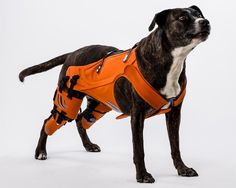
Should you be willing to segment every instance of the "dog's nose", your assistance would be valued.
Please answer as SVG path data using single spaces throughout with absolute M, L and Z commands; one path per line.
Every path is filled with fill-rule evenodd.
M 206 19 L 202 19 L 204 20 L 200 20 L 199 23 L 200 25 L 205 26 L 209 26 L 210 24 L 210 22 Z

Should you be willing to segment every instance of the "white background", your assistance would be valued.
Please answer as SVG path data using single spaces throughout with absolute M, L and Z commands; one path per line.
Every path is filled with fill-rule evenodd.
M 52 100 L 58 77 L 60 67 L 34 76 L 28 77 L 23 84 L 18 81 L 18 74 L 22 69 L 42 62 L 67 52 L 73 51 L 86 45 L 95 44 L 101 44 L 112 45 L 122 49 L 130 48 L 141 39 L 149 34 L 148 27 L 155 13 L 168 8 L 187 7 L 194 4 L 199 6 L 211 23 L 212 31 L 208 41 L 199 45 L 188 57 L 187 62 L 188 86 L 186 99 L 183 106 L 183 112 L 181 128 L 181 148 L 184 161 L 190 166 L 196 169 L 200 176 L 195 178 L 188 178 L 178 177 L 172 163 L 165 124 L 164 116 L 155 117 L 146 121 L 144 136 L 145 140 L 146 164 L 148 171 L 152 173 L 157 182 L 151 187 L 223 187 L 232 188 L 236 186 L 236 156 L 235 94 L 236 89 L 235 82 L 235 43 L 236 25 L 235 1 L 231 0 L 217 1 L 178 0 L 180 1 L 164 0 L 129 1 L 125 0 L 114 1 L 104 0 L 95 1 L 89 0 L 0 0 L 0 83 L 1 87 L 0 98 L 0 123 L 0 187 L 9 188 L 36 187 L 55 187 L 59 188 L 68 187 L 148 187 L 136 183 L 134 166 L 132 162 L 132 146 L 129 119 L 121 120 L 114 120 L 118 113 L 112 112 L 106 116 L 88 131 L 91 139 L 101 147 L 102 153 L 85 153 L 73 121 L 48 139 L 48 161 L 36 161 L 33 157 L 43 120 L 47 118 L 52 107 Z

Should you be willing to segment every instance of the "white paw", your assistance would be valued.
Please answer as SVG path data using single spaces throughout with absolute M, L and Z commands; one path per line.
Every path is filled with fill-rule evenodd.
M 44 153 L 40 153 L 38 157 L 36 158 L 39 160 L 46 160 L 47 159 L 47 155 Z

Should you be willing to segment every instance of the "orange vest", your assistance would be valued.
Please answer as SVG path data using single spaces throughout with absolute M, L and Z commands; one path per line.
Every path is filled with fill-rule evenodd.
M 81 66 L 70 66 L 67 70 L 66 75 L 71 79 L 74 75 L 79 75 L 79 78 L 73 88 L 73 90 L 79 91 L 88 95 L 97 100 L 101 102 L 112 109 L 120 112 L 120 109 L 115 98 L 114 93 L 114 86 L 117 79 L 124 77 L 129 80 L 136 91 L 143 100 L 156 110 L 153 114 L 149 115 L 148 117 L 155 115 L 169 112 L 172 109 L 170 108 L 162 110 L 162 107 L 168 104 L 170 101 L 162 97 L 145 79 L 140 71 L 138 67 L 135 51 L 135 47 L 134 49 L 117 54 L 106 57 L 95 62 L 87 65 Z M 186 91 L 186 83 L 185 83 L 179 96 L 173 101 L 173 106 L 177 106 L 183 101 Z M 128 116 L 124 114 L 117 117 L 118 120 Z M 70 88 L 71 83 L 67 81 L 67 87 Z

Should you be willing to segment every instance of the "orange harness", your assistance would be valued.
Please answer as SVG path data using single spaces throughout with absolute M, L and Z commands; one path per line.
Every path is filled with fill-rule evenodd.
M 116 111 L 120 111 L 119 107 L 114 96 L 114 85 L 117 79 L 121 77 L 124 77 L 130 81 L 138 94 L 145 101 L 156 110 L 160 110 L 161 108 L 169 103 L 169 101 L 163 98 L 145 79 L 139 69 L 138 66 L 135 53 L 135 48 L 131 51 L 122 53 L 110 56 L 88 65 L 82 66 L 70 66 L 65 74 L 71 78 L 75 75 L 79 75 L 80 77 L 73 89 L 86 94 L 101 102 Z M 176 106 L 180 104 L 183 100 L 186 91 L 186 87 L 184 86 L 181 93 L 178 98 L 173 101 L 173 105 Z M 168 109 L 159 111 L 159 113 L 166 113 L 172 109 Z M 66 87 L 70 87 L 70 83 L 68 82 Z
M 183 100 L 185 96 L 186 90 L 186 82 L 184 85 L 179 96 L 171 101 L 170 107 L 166 109 L 161 109 L 166 105 L 170 103 L 170 100 L 167 100 L 160 95 L 145 79 L 140 71 L 138 67 L 135 51 L 135 47 L 134 49 L 117 54 L 109 56 L 91 64 L 83 66 L 71 66 L 67 69 L 66 76 L 70 81 L 66 82 L 66 87 L 71 89 L 75 91 L 81 92 L 93 98 L 102 103 L 102 108 L 104 113 L 109 111 L 112 109 L 120 112 L 120 108 L 116 101 L 114 94 L 114 87 L 115 83 L 119 78 L 124 77 L 129 80 L 134 88 L 141 98 L 151 106 L 156 111 L 153 113 L 148 115 L 146 118 L 150 117 L 154 115 L 166 113 L 170 111 L 172 106 L 178 106 Z M 82 102 L 82 100 L 74 97 L 68 97 L 69 91 L 60 91 L 57 89 L 54 99 L 54 107 L 59 115 L 57 115 L 62 120 L 58 123 L 58 118 L 54 116 L 54 120 L 61 126 L 65 124 L 69 120 L 77 119 L 76 118 Z M 127 115 L 123 114 L 119 116 L 116 118 L 119 119 L 129 116 Z M 84 128 L 88 128 L 91 126 L 84 126 Z M 76 76 L 76 80 L 72 80 L 75 78 Z M 62 118 L 60 115 L 62 113 Z

